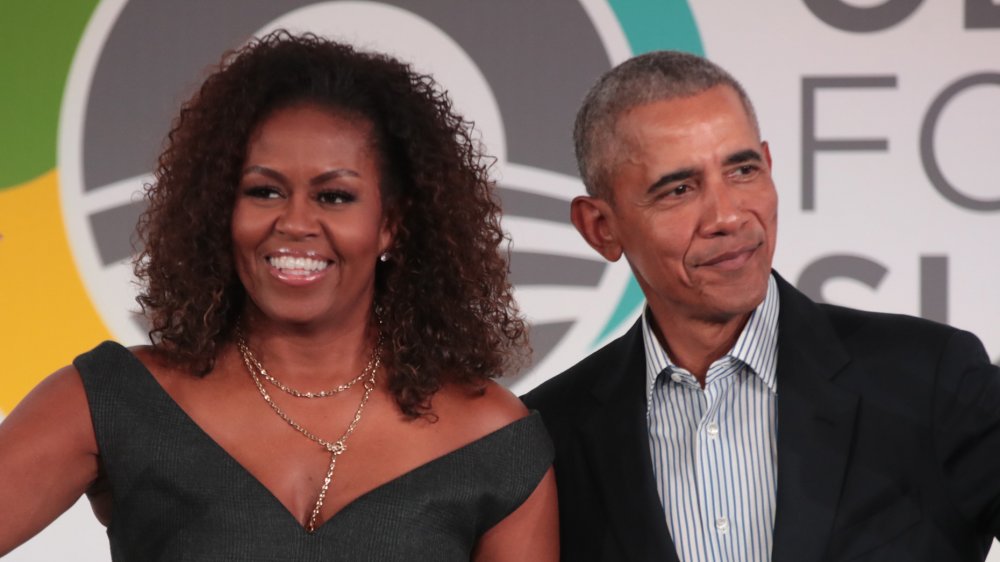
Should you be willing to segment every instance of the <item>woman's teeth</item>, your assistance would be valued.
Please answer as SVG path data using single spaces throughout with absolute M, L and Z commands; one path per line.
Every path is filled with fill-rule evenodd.
M 325 260 L 303 257 L 282 256 L 268 257 L 268 262 L 271 266 L 284 272 L 300 272 L 313 273 L 328 268 L 329 262 Z

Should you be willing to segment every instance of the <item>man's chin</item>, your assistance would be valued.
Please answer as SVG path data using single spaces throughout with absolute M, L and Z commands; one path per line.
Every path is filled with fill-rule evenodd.
M 711 303 L 709 315 L 714 323 L 726 323 L 734 319 L 747 316 L 755 310 L 763 301 L 767 292 L 766 282 L 760 290 L 747 291 L 745 285 L 730 291 L 722 291 L 715 295 L 706 295 Z

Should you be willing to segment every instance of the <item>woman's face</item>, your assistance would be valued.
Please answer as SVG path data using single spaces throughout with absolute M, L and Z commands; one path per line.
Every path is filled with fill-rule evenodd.
M 365 119 L 349 117 L 315 105 L 300 105 L 275 111 L 258 125 L 250 138 L 233 211 L 232 232 L 236 269 L 249 297 L 247 313 L 261 313 L 266 321 L 306 326 L 368 321 L 373 297 L 375 266 L 379 255 L 391 246 L 392 232 L 382 208 L 378 159 L 371 141 L 371 125 Z

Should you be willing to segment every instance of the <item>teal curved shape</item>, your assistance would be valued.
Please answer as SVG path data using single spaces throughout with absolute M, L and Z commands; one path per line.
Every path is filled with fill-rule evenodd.
M 687 2 L 683 0 L 638 1 L 634 0 L 609 0 L 609 4 L 620 23 L 632 51 L 636 55 L 656 50 L 678 50 L 704 56 L 704 51 L 697 25 Z M 630 278 L 609 319 L 590 346 L 595 347 L 616 331 L 635 314 L 636 309 L 644 302 L 644 296 L 634 277 Z
M 680 0 L 639 1 L 633 0 L 609 0 L 609 4 L 616 16 L 629 42 L 632 52 L 637 55 L 655 50 L 678 50 L 704 56 L 704 52 L 699 31 L 687 1 Z

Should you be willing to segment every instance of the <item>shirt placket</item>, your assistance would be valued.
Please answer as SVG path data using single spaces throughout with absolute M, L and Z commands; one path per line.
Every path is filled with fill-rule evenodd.
M 707 562 L 713 560 L 712 554 L 704 540 L 706 522 L 702 516 L 703 511 L 702 476 L 698 468 L 700 464 L 697 455 L 697 427 L 705 412 L 705 396 L 696 378 L 683 368 L 671 367 L 663 372 L 656 387 L 655 407 L 662 407 L 664 412 L 672 411 L 683 412 L 683 421 L 677 418 L 672 424 L 666 419 L 656 418 L 657 434 L 663 437 L 665 441 L 673 441 L 674 445 L 667 457 L 677 462 L 666 462 L 664 467 L 668 475 L 666 482 L 657 482 L 669 487 L 671 482 L 677 487 L 673 499 L 663 488 L 659 489 L 667 517 L 671 522 L 671 531 L 681 562 Z M 668 427 L 674 438 L 668 439 Z
M 721 423 L 721 413 L 725 406 L 726 391 L 733 377 L 722 375 L 727 366 L 715 363 L 706 375 L 706 385 L 703 392 L 705 399 L 705 412 L 698 424 L 696 436 L 698 468 L 704 537 L 712 561 L 730 561 L 734 552 L 732 541 L 734 518 L 728 499 L 730 486 L 728 448 L 726 444 L 729 436 L 725 435 Z

